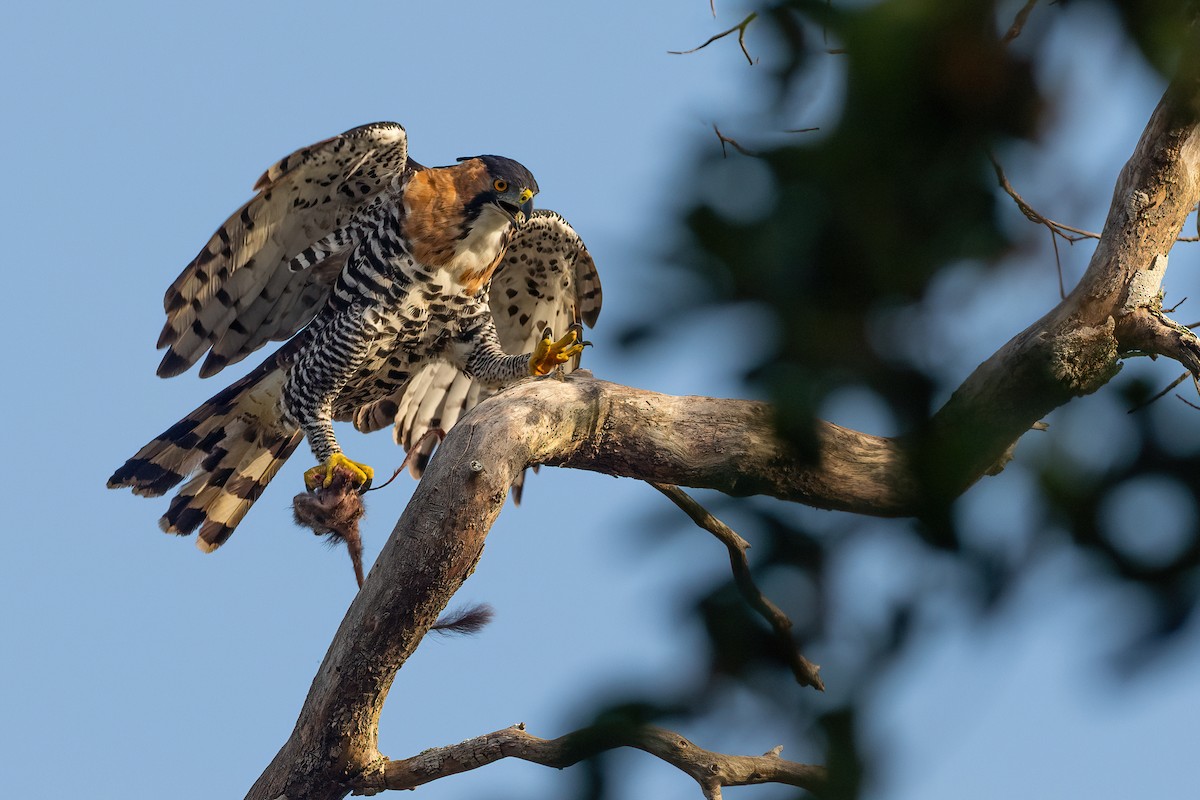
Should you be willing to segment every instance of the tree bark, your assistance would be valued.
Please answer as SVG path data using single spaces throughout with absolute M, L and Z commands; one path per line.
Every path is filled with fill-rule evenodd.
M 395 674 L 477 563 L 486 536 L 516 475 L 531 463 L 551 464 L 664 483 L 711 488 L 737 495 L 760 493 L 813 506 L 884 516 L 919 514 L 943 505 L 1004 460 L 1017 438 L 1053 409 L 1101 387 L 1117 373 L 1122 353 L 1143 352 L 1175 358 L 1196 374 L 1200 359 L 1196 337 L 1162 315 L 1159 290 L 1169 251 L 1200 191 L 1200 145 L 1193 58 L 1166 92 L 1118 181 L 1104 230 L 1086 274 L 1069 296 L 977 368 L 923 429 L 898 440 L 870 436 L 826 423 L 819 426 L 819 458 L 804 465 L 774 437 L 769 407 L 759 403 L 696 397 L 669 397 L 600 381 L 585 375 L 525 382 L 484 403 L 458 423 L 444 441 L 338 631 L 317 674 L 292 735 L 247 795 L 250 800 L 342 798 L 388 764 L 376 748 L 379 714 Z
M 526 732 L 522 724 L 446 747 L 433 748 L 411 758 L 389 762 L 376 774 L 366 777 L 355 793 L 372 794 L 389 789 L 411 789 L 446 776 L 480 768 L 503 758 L 517 758 L 561 770 L 601 752 L 618 747 L 637 748 L 668 762 L 694 779 L 708 798 L 720 798 L 722 787 L 772 782 L 804 788 L 819 795 L 825 787 L 828 778 L 824 768 L 787 761 L 780 757 L 781 746 L 759 756 L 731 756 L 702 749 L 674 732 L 651 726 L 626 727 L 622 726 L 594 727 L 571 733 L 553 740 L 540 739 Z
M 393 677 L 478 562 L 486 534 L 502 508 L 513 480 L 530 464 L 556 464 L 649 480 L 711 488 L 738 494 L 757 492 L 816 504 L 841 502 L 835 490 L 839 479 L 862 487 L 864 497 L 851 503 L 867 509 L 890 480 L 875 480 L 896 465 L 888 459 L 895 447 L 888 442 L 829 425 L 830 473 L 798 467 L 772 433 L 768 406 L 748 401 L 673 397 L 596 380 L 584 371 L 564 379 L 528 380 L 470 411 L 447 435 L 338 630 L 315 679 L 292 735 L 246 797 L 252 800 L 342 798 L 363 775 L 376 771 L 386 761 L 376 748 L 378 719 Z
M 1162 312 L 1160 287 L 1170 251 L 1200 193 L 1200 114 L 1197 109 L 1196 54 L 1192 54 L 1157 106 L 1133 154 L 1118 177 L 1106 222 L 1084 277 L 1062 302 L 1003 346 L 968 377 L 920 434 L 908 439 L 913 481 L 921 488 L 921 505 L 936 505 L 960 494 L 994 465 L 1002 462 L 1017 439 L 1048 413 L 1076 397 L 1094 392 L 1118 374 L 1121 356 L 1132 352 L 1167 356 L 1180 362 L 1197 376 L 1200 358 L 1196 335 L 1168 320 Z

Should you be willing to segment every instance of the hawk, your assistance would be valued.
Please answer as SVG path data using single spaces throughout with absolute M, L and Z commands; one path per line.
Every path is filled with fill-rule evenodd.
M 167 318 L 157 345 L 167 350 L 157 371 L 162 378 L 182 374 L 207 353 L 199 374 L 207 378 L 273 340 L 286 342 L 247 375 L 225 388 L 138 451 L 107 481 L 110 488 L 129 487 L 140 496 L 161 496 L 185 480 L 159 523 L 164 531 L 184 535 L 199 531 L 197 546 L 209 553 L 225 542 L 287 458 L 305 438 L 319 464 L 303 474 L 307 488 L 328 485 L 336 469 L 347 469 L 364 489 L 374 476 L 370 467 L 347 458 L 333 433 L 333 420 L 350 420 L 363 432 L 393 425 L 396 441 L 409 449 L 417 476 L 434 446 L 426 431 L 450 427 L 467 408 L 516 379 L 579 363 L 581 321 L 593 326 L 600 311 L 601 291 L 593 260 L 576 232 L 560 215 L 531 207 L 539 188 L 532 174 L 515 160 L 491 155 L 460 159 L 452 166 L 425 168 L 408 158 L 406 131 L 398 123 L 382 122 L 356 128 L 291 154 L 268 169 L 255 185 L 256 195 L 229 218 L 167 290 L 164 301 Z

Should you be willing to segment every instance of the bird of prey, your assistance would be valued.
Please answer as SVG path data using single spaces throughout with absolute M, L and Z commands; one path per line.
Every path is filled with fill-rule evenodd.
M 295 152 L 268 169 L 255 186 L 257 194 L 226 221 L 165 293 L 166 322 L 157 345 L 167 349 L 157 373 L 165 378 L 183 373 L 207 353 L 199 374 L 207 378 L 271 341 L 287 341 L 249 374 L 224 389 L 138 451 L 107 481 L 110 488 L 127 487 L 142 496 L 162 496 L 186 479 L 159 522 L 164 531 L 184 535 L 199 530 L 198 547 L 209 553 L 225 542 L 268 483 L 305 437 L 319 463 L 303 475 L 309 490 L 329 483 L 336 469 L 349 470 L 358 485 L 370 485 L 372 469 L 345 456 L 333 433 L 332 420 L 351 420 L 364 432 L 394 424 L 396 440 L 426 460 L 432 447 L 427 430 L 451 427 L 463 411 L 517 378 L 579 363 L 581 321 L 593 326 L 600 309 L 601 291 L 593 260 L 574 229 L 556 213 L 531 208 L 539 186 L 524 165 L 492 154 L 462 159 L 452 166 L 425 168 L 408 158 L 406 131 L 398 123 L 382 122 L 359 127 Z

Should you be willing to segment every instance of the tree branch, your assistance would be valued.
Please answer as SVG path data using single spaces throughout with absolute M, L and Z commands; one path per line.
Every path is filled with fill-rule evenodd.
M 721 145 L 723 158 L 727 156 L 726 144 L 731 146 L 741 154 L 757 158 L 760 154 L 745 147 L 733 138 L 727 136 L 721 132 L 717 124 L 713 123 L 713 129 Z
M 250 800 L 335 800 L 383 769 L 388 762 L 377 750 L 378 718 L 394 676 L 478 561 L 487 532 L 499 513 L 513 479 L 530 463 L 568 466 L 663 483 L 712 488 L 734 495 L 765 494 L 818 507 L 890 516 L 941 509 L 1002 459 L 1015 441 L 1049 411 L 1101 386 L 1117 373 L 1122 352 L 1153 352 L 1180 360 L 1195 374 L 1200 360 L 1194 335 L 1164 317 L 1157 292 L 1168 252 L 1200 193 L 1199 69 L 1193 52 L 1164 96 L 1118 180 L 1102 236 L 1083 279 L 1064 300 L 980 365 L 924 427 L 898 440 L 870 436 L 826 423 L 816 425 L 817 455 L 805 464 L 775 438 L 770 409 L 762 403 L 695 397 L 669 397 L 575 375 L 565 380 L 528 380 L 483 403 L 458 422 L 443 443 L 343 621 L 311 686 L 293 733 L 247 795 Z
M 738 43 L 749 64 L 752 66 L 756 63 L 747 50 L 744 40 L 746 28 L 758 17 L 758 12 L 752 12 L 738 24 L 725 31 L 714 35 L 701 44 L 691 49 L 683 51 L 668 51 L 669 54 L 692 54 L 708 46 L 714 42 L 735 32 L 738 32 Z
M 1185 336 L 1159 312 L 1149 321 L 1141 319 L 1160 302 L 1157 291 L 1168 254 L 1200 193 L 1200 116 L 1197 112 L 1197 53 L 1185 56 L 1180 74 L 1170 85 L 1148 123 L 1136 149 L 1119 176 L 1105 226 L 1090 263 L 1078 285 L 1051 311 L 1013 338 L 971 374 L 923 429 L 908 440 L 907 456 L 932 508 L 959 494 L 1001 458 L 1007 448 L 1049 412 L 1076 397 L 1096 391 L 1118 372 L 1122 353 L 1149 352 L 1181 360 L 1191 370 L 1191 345 L 1184 342 Z
M 1047 227 L 1051 233 L 1062 238 L 1069 243 L 1073 244 L 1084 239 L 1101 239 L 1101 234 L 1072 226 L 1049 219 L 1032 207 L 1013 187 L 995 156 L 989 153 L 990 158 L 1000 186 L 1004 192 L 1010 196 L 1021 211 L 1029 220 Z M 1200 236 L 1177 236 L 1175 242 L 1200 242 Z
M 562 465 L 659 482 L 712 488 L 736 495 L 760 493 L 826 506 L 898 513 L 905 503 L 894 444 L 825 423 L 820 435 L 827 451 L 820 466 L 802 467 L 774 434 L 770 409 L 763 403 L 696 397 L 673 397 L 599 381 L 582 370 L 564 379 L 528 380 L 510 388 L 465 415 L 447 435 L 338 630 L 313 683 L 292 735 L 246 796 L 251 800 L 299 799 L 324 800 L 344 797 L 350 786 L 384 762 L 376 746 L 379 715 L 394 676 L 476 565 L 487 533 L 502 508 L 512 481 L 530 464 Z
M 440 778 L 474 769 L 511 757 L 562 770 L 600 752 L 620 747 L 633 747 L 655 756 L 683 771 L 697 781 L 706 797 L 721 798 L 721 787 L 770 783 L 792 785 L 820 795 L 827 781 L 825 768 L 788 761 L 779 757 L 779 747 L 761 756 L 733 756 L 701 749 L 675 732 L 651 726 L 594 726 L 551 740 L 542 739 L 527 733 L 522 724 L 453 745 L 430 749 L 408 759 L 384 762 L 354 783 L 354 794 L 372 795 L 388 789 L 411 789 Z
M 1020 35 L 1025 25 L 1028 18 L 1037 2 L 1037 0 L 1027 0 L 1024 6 L 1017 13 L 1011 26 L 1002 39 L 1002 44 L 1008 44 Z
M 665 495 L 682 510 L 700 527 L 710 532 L 727 547 L 736 585 L 746 602 L 770 624 L 776 639 L 788 655 L 790 666 L 798 682 L 803 686 L 810 686 L 824 692 L 824 685 L 819 675 L 820 667 L 806 659 L 799 651 L 791 635 L 792 621 L 764 595 L 753 580 L 746 553 L 750 546 L 748 542 L 709 512 L 698 502 L 676 486 L 666 484 L 650 483 L 653 487 Z

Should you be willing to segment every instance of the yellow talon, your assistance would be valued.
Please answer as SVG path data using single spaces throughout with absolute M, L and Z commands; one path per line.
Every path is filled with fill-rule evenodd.
M 543 337 L 537 344 L 533 353 L 530 358 L 529 369 L 530 374 L 536 376 L 543 376 L 548 374 L 561 364 L 565 363 L 582 352 L 585 346 L 591 343 L 581 341 L 581 328 L 577 325 L 571 327 L 567 334 L 557 341 L 553 340 L 550 328 L 545 329 Z
M 311 468 L 304 473 L 305 486 L 311 491 L 319 486 L 327 487 L 331 484 L 335 471 L 339 468 L 345 469 L 353 475 L 355 484 L 363 488 L 368 487 L 373 479 L 373 470 L 370 466 L 356 462 L 348 458 L 342 453 L 338 452 L 333 454 L 325 463 Z

